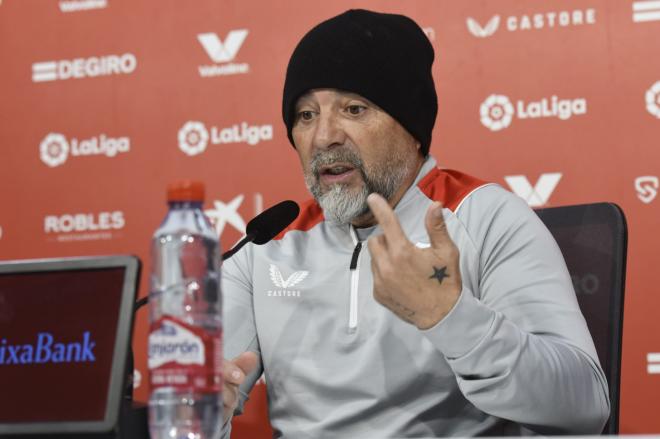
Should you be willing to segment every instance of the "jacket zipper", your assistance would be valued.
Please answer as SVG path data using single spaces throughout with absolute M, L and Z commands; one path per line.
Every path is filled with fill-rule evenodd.
M 359 274 L 360 253 L 362 246 L 362 242 L 357 239 L 357 235 L 354 229 L 351 226 L 351 236 L 355 245 L 350 264 L 351 277 L 350 288 L 349 308 L 348 331 L 351 332 L 355 332 L 358 324 L 358 296 Z

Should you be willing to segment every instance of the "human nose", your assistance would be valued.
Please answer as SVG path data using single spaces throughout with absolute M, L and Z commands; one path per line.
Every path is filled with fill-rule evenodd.
M 346 134 L 341 124 L 336 115 L 327 113 L 325 114 L 320 114 L 317 119 L 317 123 L 315 127 L 313 139 L 313 145 L 315 149 L 327 149 L 344 144 Z

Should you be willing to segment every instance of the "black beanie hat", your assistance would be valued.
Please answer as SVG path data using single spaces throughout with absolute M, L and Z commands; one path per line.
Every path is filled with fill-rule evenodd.
M 380 107 L 403 126 L 421 144 L 420 151 L 424 157 L 428 154 L 437 111 L 437 97 L 431 71 L 434 55 L 433 47 L 420 27 L 411 19 L 402 15 L 380 13 L 364 10 L 349 10 L 316 26 L 305 35 L 294 50 L 288 65 L 284 87 L 282 111 L 289 139 L 293 145 L 292 130 L 295 119 L 295 106 L 297 99 L 310 90 L 320 88 L 333 88 L 355 93 L 368 99 Z

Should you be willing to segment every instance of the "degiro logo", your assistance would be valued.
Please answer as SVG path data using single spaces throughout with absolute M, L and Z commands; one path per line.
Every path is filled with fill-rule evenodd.
M 272 125 L 249 125 L 246 121 L 226 128 L 220 128 L 213 126 L 209 131 L 202 122 L 196 121 L 187 121 L 178 132 L 178 144 L 181 151 L 190 156 L 197 155 L 205 151 L 209 141 L 215 145 L 238 143 L 246 143 L 250 145 L 255 145 L 262 141 L 272 140 L 273 136 L 273 129 Z
M 508 127 L 512 122 L 513 118 L 524 119 L 551 118 L 557 118 L 561 120 L 567 120 L 576 115 L 582 115 L 587 113 L 587 102 L 585 98 L 567 99 L 560 99 L 554 95 L 549 98 L 544 98 L 538 101 L 530 101 L 526 102 L 522 100 L 517 101 L 515 107 L 507 96 L 502 95 L 492 94 L 484 100 L 480 107 L 480 119 L 482 124 L 492 131 L 498 131 Z
M 65 163 L 69 155 L 76 156 L 104 155 L 108 157 L 113 157 L 120 153 L 124 153 L 130 151 L 130 139 L 127 137 L 112 138 L 103 134 L 85 139 L 71 138 L 69 142 L 64 135 L 59 133 L 49 133 L 40 144 L 40 157 L 43 162 L 50 167 L 55 167 Z
M 32 65 L 32 82 L 39 82 L 72 79 L 77 79 L 110 75 L 129 74 L 135 70 L 137 65 L 137 60 L 134 54 L 130 53 L 126 53 L 122 55 L 113 55 L 65 60 L 38 62 Z
M 93 340 L 90 331 L 85 331 L 82 335 L 82 341 L 65 343 L 61 342 L 55 342 L 55 338 L 51 333 L 45 332 L 38 333 L 36 342 L 32 344 L 19 344 L 13 345 L 8 343 L 7 339 L 3 338 L 0 342 L 0 365 L 38 364 L 55 363 L 88 362 L 95 362 L 94 348 L 96 344 Z

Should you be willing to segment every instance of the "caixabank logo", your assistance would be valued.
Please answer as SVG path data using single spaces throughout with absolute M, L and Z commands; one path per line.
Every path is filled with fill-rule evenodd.
M 125 227 L 126 223 L 125 216 L 123 211 L 114 211 L 90 212 L 69 213 L 46 215 L 44 218 L 44 232 L 48 240 L 52 240 L 60 242 L 82 241 L 105 240 L 116 238 L 120 236 L 120 231 Z
M 14 344 L 9 340 L 5 338 L 0 339 L 0 366 L 19 365 L 27 364 L 34 365 L 53 363 L 82 363 L 87 362 L 92 363 L 96 362 L 96 356 L 94 350 L 96 343 L 90 331 L 84 331 L 80 341 L 66 342 L 61 341 L 55 338 L 54 334 L 47 332 L 42 332 L 38 333 L 36 339 L 33 343 L 21 344 Z
M 227 225 L 231 226 L 233 230 L 237 231 L 243 235 L 245 233 L 246 223 L 243 217 L 239 211 L 247 195 L 242 193 L 234 196 L 228 203 L 215 197 L 212 202 L 212 207 L 208 208 L 204 212 L 212 224 L 216 231 L 218 237 L 221 238 L 224 231 Z M 263 195 L 258 192 L 252 195 L 252 208 L 255 216 L 259 215 L 264 210 L 263 205 Z M 245 207 L 241 210 L 245 211 Z
M 497 94 L 491 94 L 482 103 L 479 110 L 481 123 L 492 131 L 500 131 L 510 126 L 514 119 L 524 120 L 528 119 L 555 118 L 564 121 L 587 113 L 587 99 L 581 98 L 565 99 L 554 95 L 548 98 L 528 101 L 518 100 L 514 104 L 508 96 Z
M 201 77 L 210 77 L 231 75 L 248 73 L 250 69 L 248 64 L 244 62 L 233 62 L 237 56 L 249 32 L 247 29 L 236 29 L 228 32 L 223 41 L 217 34 L 211 32 L 198 34 L 197 38 L 206 54 L 214 64 L 205 64 L 198 67 L 199 73 Z
M 199 121 L 187 121 L 180 129 L 178 133 L 178 146 L 181 151 L 190 156 L 194 156 L 203 153 L 207 148 L 209 142 L 213 145 L 242 144 L 243 143 L 253 146 L 263 141 L 270 141 L 273 137 L 273 125 L 253 125 L 247 122 L 243 122 L 224 128 L 213 126 L 208 129 L 204 123 Z
M 56 167 L 64 164 L 70 157 L 91 156 L 103 156 L 111 158 L 130 151 L 130 139 L 127 137 L 113 137 L 103 134 L 81 139 L 74 137 L 67 139 L 66 136 L 60 133 L 51 132 L 44 137 L 40 144 L 39 149 L 40 157 L 43 163 L 50 167 Z
M 125 75 L 133 73 L 137 66 L 137 59 L 135 55 L 131 53 L 125 53 L 121 55 L 112 55 L 94 56 L 86 58 L 79 58 L 63 60 L 34 62 L 32 65 L 32 82 L 45 82 L 61 80 L 92 78 L 113 75 Z

